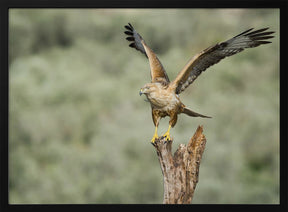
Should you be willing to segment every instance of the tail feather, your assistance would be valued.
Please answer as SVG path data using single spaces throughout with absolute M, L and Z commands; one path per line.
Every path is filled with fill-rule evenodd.
M 206 116 L 195 112 L 185 107 L 184 108 L 184 109 L 182 113 L 186 113 L 184 114 L 194 117 L 200 117 L 207 118 L 211 118 L 213 117 Z

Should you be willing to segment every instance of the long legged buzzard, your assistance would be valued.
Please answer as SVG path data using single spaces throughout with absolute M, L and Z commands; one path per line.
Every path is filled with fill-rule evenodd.
M 130 23 L 124 27 L 128 30 L 124 33 L 129 36 L 126 39 L 131 42 L 129 46 L 143 53 L 149 59 L 151 79 L 151 83 L 145 84 L 140 91 L 140 95 L 145 94 L 151 105 L 152 111 L 152 116 L 155 127 L 155 132 L 151 141 L 153 144 L 158 137 L 157 130 L 160 119 L 166 116 L 170 116 L 169 126 L 168 130 L 163 136 L 170 140 L 170 131 L 171 127 L 174 127 L 177 121 L 177 115 L 183 113 L 190 116 L 197 117 L 210 118 L 210 117 L 197 113 L 186 107 L 179 99 L 179 94 L 183 91 L 204 71 L 211 66 L 217 63 L 222 59 L 240 52 L 247 48 L 251 48 L 259 46 L 259 45 L 271 43 L 268 39 L 275 37 L 270 35 L 275 32 L 269 31 L 265 28 L 253 31 L 253 28 L 247 30 L 224 42 L 219 43 L 205 49 L 196 55 L 191 59 L 188 62 L 171 83 L 164 68 L 154 52 L 149 47 L 142 38 L 136 31 Z

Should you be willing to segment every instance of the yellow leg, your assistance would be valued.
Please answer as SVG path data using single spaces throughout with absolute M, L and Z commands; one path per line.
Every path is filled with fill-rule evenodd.
M 151 138 L 151 143 L 154 143 L 157 138 L 158 138 L 157 129 L 158 128 L 156 125 L 155 130 L 152 140 Z
M 170 132 L 171 126 L 170 124 L 169 127 L 167 131 L 163 136 L 164 137 L 168 140 L 171 140 L 170 136 Z

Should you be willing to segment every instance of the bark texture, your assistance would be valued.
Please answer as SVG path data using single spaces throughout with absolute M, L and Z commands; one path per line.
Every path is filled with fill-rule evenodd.
M 195 189 L 198 181 L 199 173 L 199 168 L 203 152 L 204 152 L 206 141 L 204 134 L 202 134 L 203 130 L 203 126 L 198 126 L 197 130 L 186 146 L 185 144 L 180 144 L 173 156 L 172 153 L 172 140 L 166 140 L 165 138 L 161 137 L 155 141 L 154 146 L 156 150 L 158 157 L 163 176 L 164 183 L 164 197 L 163 204 L 190 204 L 192 200 Z

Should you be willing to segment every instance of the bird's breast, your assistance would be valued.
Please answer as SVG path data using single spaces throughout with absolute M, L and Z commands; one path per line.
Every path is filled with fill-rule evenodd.
M 150 93 L 147 97 L 150 102 L 153 109 L 158 109 L 166 111 L 171 110 L 173 110 L 176 106 L 180 104 L 180 100 L 179 99 L 174 92 L 170 92 L 164 89 L 162 90 L 160 90 L 157 92 Z

